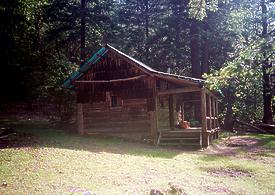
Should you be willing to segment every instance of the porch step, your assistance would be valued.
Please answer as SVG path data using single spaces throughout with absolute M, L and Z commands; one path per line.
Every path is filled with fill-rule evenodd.
M 165 140 L 169 141 L 169 140 L 173 141 L 174 140 L 197 140 L 197 138 L 168 138 L 162 137 L 161 140 L 165 141 Z
M 163 131 L 159 133 L 159 135 L 157 143 L 159 145 L 171 145 L 188 146 L 197 146 L 201 147 L 201 131 L 189 131 L 181 130 L 183 131 L 177 130 L 173 131 Z
M 190 146 L 197 147 L 201 147 L 199 144 L 195 143 L 179 143 L 181 144 L 177 143 L 162 143 L 158 145 L 165 146 Z

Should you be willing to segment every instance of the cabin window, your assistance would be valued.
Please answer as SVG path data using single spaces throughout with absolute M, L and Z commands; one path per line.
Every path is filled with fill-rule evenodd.
M 117 96 L 111 96 L 111 106 L 113 107 L 117 107 L 118 105 L 118 100 Z

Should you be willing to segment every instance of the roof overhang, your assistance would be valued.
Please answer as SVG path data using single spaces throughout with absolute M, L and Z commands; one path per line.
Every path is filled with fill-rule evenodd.
M 63 86 L 64 87 L 68 88 L 72 88 L 73 86 L 74 81 L 78 80 L 79 79 L 94 65 L 102 59 L 103 59 L 108 52 L 112 52 L 118 55 L 126 61 L 134 66 L 139 69 L 146 74 L 152 77 L 156 77 L 167 81 L 181 85 L 185 85 L 202 86 L 205 80 L 199 79 L 173 74 L 163 72 L 155 70 L 141 62 L 131 57 L 111 46 L 107 44 L 105 47 L 103 47 L 98 51 L 90 58 L 80 66 L 80 69 L 72 74 L 69 78 L 64 81 Z

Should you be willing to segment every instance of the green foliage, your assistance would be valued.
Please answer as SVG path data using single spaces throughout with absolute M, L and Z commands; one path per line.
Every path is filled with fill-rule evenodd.
M 262 99 L 262 64 L 267 60 L 271 61 L 274 57 L 274 51 L 275 47 L 274 40 L 274 32 L 272 24 L 269 27 L 269 34 L 263 38 L 260 36 L 262 28 L 261 19 L 262 15 L 257 6 L 257 1 L 246 1 L 231 5 L 236 9 L 231 10 L 227 16 L 226 21 L 225 29 L 229 36 L 228 37 L 234 49 L 229 55 L 228 59 L 221 69 L 212 72 L 211 74 L 205 75 L 210 88 L 220 91 L 227 97 L 226 91 L 230 90 L 231 96 L 234 100 L 233 108 L 234 116 L 247 121 L 260 121 L 263 114 Z M 272 11 L 268 13 L 268 20 L 272 21 Z M 273 4 L 269 4 L 269 9 L 272 10 Z M 268 69 L 269 74 L 272 70 Z M 266 57 L 265 59 L 263 53 L 265 53 Z M 225 100 L 224 104 L 228 104 Z
M 206 18 L 207 16 L 207 12 L 214 12 L 218 11 L 219 2 L 220 3 L 227 3 L 230 1 L 226 0 L 190 0 L 188 5 L 189 7 L 189 17 L 194 18 L 198 20 L 202 20 Z
M 190 41 L 194 36 L 198 36 L 200 49 L 208 43 L 208 64 L 212 72 L 208 77 L 212 88 L 223 90 L 231 87 L 237 100 L 233 110 L 241 116 L 250 117 L 246 112 L 252 113 L 254 120 L 260 118 L 262 109 L 261 84 L 261 71 L 260 64 L 262 60 L 261 54 L 264 50 L 272 59 L 272 49 L 274 52 L 274 34 L 262 39 L 257 38 L 261 33 L 261 11 L 258 6 L 259 0 L 230 1 L 224 0 L 193 0 L 189 1 L 173 0 L 151 0 L 141 1 L 131 0 L 123 1 L 101 0 L 95 1 L 87 0 L 87 5 L 84 13 L 86 21 L 86 48 L 85 53 L 86 59 L 105 43 L 109 43 L 158 70 L 166 71 L 169 66 L 173 73 L 191 76 L 191 54 Z M 1 101 L 16 101 L 42 99 L 60 99 L 52 97 L 57 90 L 60 95 L 60 87 L 65 78 L 73 71 L 77 69 L 80 63 L 80 23 L 81 13 L 79 0 L 6 0 L 0 2 L 0 59 L 2 64 L 0 82 L 1 92 Z M 269 33 L 274 27 L 274 4 L 270 2 L 268 11 Z M 189 32 L 193 19 L 197 19 L 198 34 L 193 35 Z M 198 51 L 200 59 L 204 58 L 202 48 Z M 222 69 L 218 73 L 213 70 Z
M 272 37 L 267 37 L 265 38 L 259 38 L 255 41 L 254 41 L 244 49 L 232 60 L 227 62 L 224 67 L 219 70 L 220 71 L 215 71 L 211 74 L 205 76 L 210 88 L 216 90 L 220 91 L 226 89 L 234 89 L 232 92 L 234 93 L 235 101 L 233 108 L 236 117 L 241 118 L 247 120 L 254 120 L 258 121 L 261 119 L 263 110 L 262 109 L 262 81 L 261 83 L 262 75 L 262 64 L 264 60 L 262 54 L 264 50 L 267 54 L 268 57 L 274 55 L 274 51 L 275 47 Z

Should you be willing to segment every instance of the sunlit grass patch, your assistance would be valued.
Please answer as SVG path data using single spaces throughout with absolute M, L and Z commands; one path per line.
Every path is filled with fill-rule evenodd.
M 251 137 L 258 138 L 262 141 L 262 146 L 266 148 L 273 149 L 275 149 L 275 135 L 271 134 L 250 134 Z
M 169 150 L 159 149 L 147 149 L 137 148 L 133 148 L 129 150 L 129 154 L 131 155 L 135 155 L 148 157 L 155 158 L 167 158 L 169 159 L 174 157 L 180 152 L 178 151 Z
M 267 157 L 273 157 L 274 159 L 275 155 L 275 152 L 273 151 L 262 151 L 257 153 L 258 156 Z
M 68 133 L 47 125 L 24 124 L 15 126 L 18 135 L 26 135 L 30 140 L 25 142 L 25 137 L 20 136 L 16 141 L 25 143 L 16 147 L 0 149 L 0 194 L 82 194 L 86 192 L 97 194 L 149 194 L 152 189 L 161 189 L 168 191 L 175 187 L 188 194 L 273 194 L 275 187 L 270 181 L 274 180 L 273 164 L 271 164 L 273 156 L 266 156 L 254 155 L 252 161 L 249 157 L 245 147 L 240 149 L 236 156 L 231 154 L 222 155 L 214 153 L 208 154 L 209 151 L 185 150 L 185 148 L 158 147 L 141 143 L 128 141 L 118 138 L 98 136 L 82 136 L 72 133 Z M 272 153 L 270 149 L 263 148 L 262 152 Z
M 200 158 L 201 161 L 210 162 L 214 162 L 212 161 L 217 162 L 217 161 L 220 162 L 227 162 L 229 159 L 229 157 L 224 155 L 217 155 L 209 154 L 211 155 L 207 154 L 209 155 L 201 155 Z

